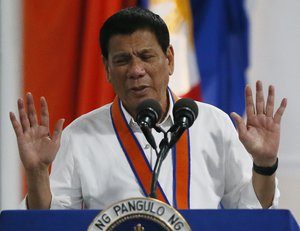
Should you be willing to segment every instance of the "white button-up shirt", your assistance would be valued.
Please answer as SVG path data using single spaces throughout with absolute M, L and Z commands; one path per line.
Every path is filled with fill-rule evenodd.
M 78 209 L 82 208 L 97 209 L 103 209 L 116 202 L 128 198 L 145 196 L 123 152 L 115 133 L 112 123 L 110 112 L 111 103 L 82 116 L 69 125 L 63 132 L 61 146 L 52 167 L 50 178 L 52 197 L 51 209 Z M 189 130 L 190 134 L 190 209 L 214 209 L 222 207 L 227 208 L 262 208 L 253 189 L 251 178 L 252 174 L 252 160 L 238 139 L 237 133 L 228 115 L 211 105 L 198 102 L 199 114 L 193 125 Z M 159 181 L 168 200 L 173 205 L 173 166 L 171 154 L 169 153 L 162 165 Z M 131 116 L 122 108 L 129 125 L 141 146 L 151 167 L 155 166 L 156 156 L 155 150 L 149 145 L 140 129 Z M 171 101 L 168 114 L 160 125 L 165 131 L 174 124 L 172 113 L 173 105 Z M 163 135 L 152 130 L 157 144 L 162 140 Z M 279 192 L 277 186 L 273 203 L 273 208 L 278 205 Z

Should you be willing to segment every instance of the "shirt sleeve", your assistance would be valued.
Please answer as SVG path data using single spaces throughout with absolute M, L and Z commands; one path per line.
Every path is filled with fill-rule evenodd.
M 81 209 L 83 204 L 81 186 L 76 160 L 74 156 L 75 154 L 72 142 L 72 138 L 68 135 L 68 131 L 63 133 L 61 144 L 62 144 L 52 165 L 50 177 L 50 184 L 52 199 L 50 209 Z
M 258 209 L 262 208 L 262 207 L 256 196 L 253 186 L 253 185 L 250 181 L 249 183 L 245 185 L 241 192 L 241 198 L 239 202 L 238 208 L 245 209 Z M 280 193 L 278 187 L 278 181 L 276 177 L 275 186 L 275 192 L 272 204 L 269 208 L 269 209 L 273 209 L 278 208 Z

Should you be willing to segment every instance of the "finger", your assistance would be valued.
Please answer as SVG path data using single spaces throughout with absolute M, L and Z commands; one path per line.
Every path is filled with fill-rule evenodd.
M 283 116 L 285 109 L 287 105 L 287 100 L 285 97 L 281 102 L 280 106 L 277 110 L 274 116 L 274 122 L 278 124 L 280 124 L 282 116 Z
M 49 128 L 49 117 L 48 106 L 45 98 L 43 97 L 40 98 L 41 111 L 40 124 L 43 126 L 45 126 Z
M 245 99 L 246 103 L 245 101 L 246 107 L 246 114 L 248 118 L 254 115 L 255 113 L 255 109 L 253 100 L 253 96 L 251 88 L 248 84 L 245 89 Z
M 234 121 L 235 121 L 238 133 L 241 140 L 243 140 L 247 131 L 247 128 L 244 121 L 243 120 L 237 113 L 233 112 L 230 114 Z
M 26 98 L 27 96 L 27 102 L 28 116 L 31 127 L 35 127 L 38 126 L 38 121 L 36 113 L 35 104 L 34 106 L 34 101 L 33 97 L 31 93 L 27 93 Z
M 18 108 L 20 121 L 22 128 L 23 132 L 25 132 L 30 128 L 30 124 L 27 113 L 26 112 L 24 104 L 24 100 L 21 98 L 19 99 L 18 100 Z
M 22 135 L 23 135 L 23 130 L 21 125 L 17 120 L 15 114 L 12 112 L 9 113 L 9 114 L 11 122 L 15 132 L 16 136 L 19 137 Z
M 273 116 L 274 108 L 275 95 L 275 91 L 274 86 L 270 85 L 272 86 L 269 86 L 268 95 L 266 109 L 266 115 L 267 117 L 271 117 Z
M 60 141 L 63 128 L 63 126 L 65 119 L 60 119 L 56 124 L 52 135 L 52 139 L 54 142 L 58 142 Z
M 261 81 L 257 81 L 256 84 L 256 113 L 259 114 L 263 114 L 265 112 L 264 107 L 265 103 L 264 101 L 263 90 L 262 83 Z

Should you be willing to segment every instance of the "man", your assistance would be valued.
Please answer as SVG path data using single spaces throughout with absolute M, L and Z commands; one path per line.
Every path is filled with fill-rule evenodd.
M 136 8 L 129 8 L 120 11 L 108 19 L 102 27 L 100 35 L 100 44 L 108 81 L 112 84 L 117 97 L 112 104 L 106 105 L 79 118 L 65 129 L 62 136 L 63 119 L 58 121 L 52 135 L 49 132 L 49 116 L 45 98 L 41 97 L 41 107 L 40 124 L 38 121 L 32 95 L 27 93 L 27 112 L 22 99 L 18 100 L 20 123 L 12 112 L 10 116 L 17 138 L 20 156 L 26 171 L 28 187 L 28 193 L 26 198 L 27 208 L 34 209 L 63 208 L 91 208 L 102 209 L 115 202 L 126 198 L 148 196 L 149 176 L 156 160 L 156 153 L 149 145 L 135 121 L 137 105 L 146 99 L 154 99 L 162 105 L 162 115 L 157 125 L 165 131 L 173 125 L 172 109 L 176 98 L 168 87 L 169 78 L 174 68 L 174 51 L 169 42 L 168 28 L 160 17 L 147 10 Z M 160 199 L 179 209 L 216 208 L 222 206 L 226 208 L 268 208 L 277 205 L 279 194 L 276 185 L 275 175 L 280 134 L 280 121 L 288 101 L 284 98 L 274 115 L 274 87 L 270 85 L 266 104 L 263 95 L 262 83 L 258 81 L 256 85 L 256 106 L 249 86 L 245 88 L 247 120 L 245 124 L 242 118 L 235 113 L 231 114 L 237 125 L 240 141 L 228 116 L 212 106 L 197 102 L 199 114 L 193 125 L 185 134 L 185 138 L 166 157 L 160 174 L 158 191 Z M 152 131 L 157 144 L 163 138 L 160 132 Z M 49 180 L 48 167 L 52 163 L 52 172 Z

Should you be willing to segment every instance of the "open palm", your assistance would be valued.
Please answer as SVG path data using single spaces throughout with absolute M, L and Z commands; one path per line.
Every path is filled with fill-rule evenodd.
M 55 157 L 60 145 L 60 139 L 64 120 L 62 119 L 58 121 L 56 125 L 52 135 L 50 134 L 49 127 L 49 120 L 48 109 L 46 101 L 43 96 L 40 101 L 41 107 L 40 125 L 38 121 L 35 108 L 32 95 L 29 92 L 26 96 L 27 100 L 27 111 L 26 111 L 23 99 L 18 99 L 18 107 L 20 122 L 16 119 L 15 113 L 10 113 L 10 118 L 17 137 L 18 146 L 21 160 L 26 170 L 30 171 L 32 170 L 45 169 L 51 164 Z
M 254 103 L 252 92 L 250 87 L 248 85 L 245 90 L 246 100 L 246 113 L 247 117 L 246 124 L 240 116 L 235 113 L 231 113 L 231 115 L 236 122 L 240 140 L 243 144 L 248 152 L 252 155 L 255 163 L 264 166 L 272 165 L 276 161 L 280 139 L 280 125 L 281 119 L 287 104 L 287 100 L 283 99 L 279 107 L 274 114 L 274 93 L 275 91 L 273 86 L 269 87 L 267 102 L 265 104 L 262 85 L 261 81 L 257 81 L 256 86 L 256 106 Z

